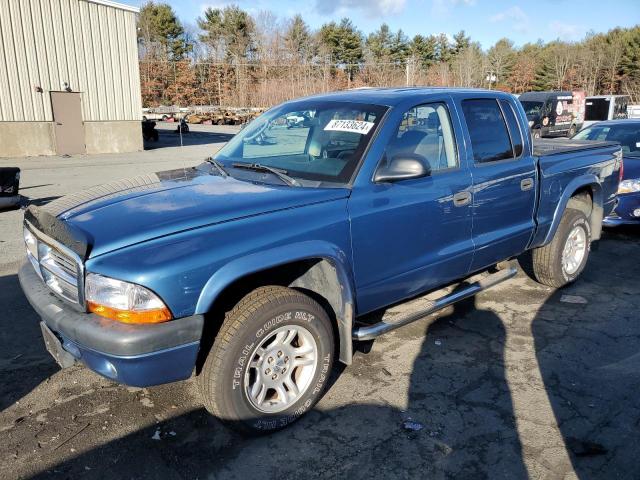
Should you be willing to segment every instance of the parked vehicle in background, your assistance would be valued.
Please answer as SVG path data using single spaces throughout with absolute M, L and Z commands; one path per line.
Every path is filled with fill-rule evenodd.
M 623 177 L 618 189 L 618 203 L 613 213 L 605 218 L 603 223 L 607 226 L 616 226 L 626 224 L 640 224 L 640 119 L 619 120 L 596 123 L 580 131 L 573 138 L 579 140 L 614 141 L 621 143 L 623 159 Z
M 150 141 L 159 141 L 159 133 L 156 129 L 156 122 L 151 120 L 144 120 L 140 123 L 142 123 L 142 130 L 143 140 Z
M 287 128 L 302 127 L 309 127 L 312 121 L 312 117 L 310 116 L 310 112 L 296 112 L 296 114 L 291 115 L 286 118 L 286 122 Z
M 0 209 L 16 206 L 19 202 L 19 191 L 20 169 L 16 167 L 0 167 Z
M 26 210 L 24 235 L 28 259 L 19 272 L 20 283 L 29 301 L 42 317 L 41 327 L 47 348 L 63 367 L 79 361 L 108 378 L 130 385 L 145 386 L 182 380 L 195 374 L 205 408 L 240 431 L 276 431 L 310 410 L 326 388 L 335 358 L 351 365 L 354 341 L 368 341 L 513 277 L 518 271 L 510 259 L 530 250 L 537 281 L 558 288 L 575 281 L 587 264 L 591 242 L 600 239 L 603 216 L 614 210 L 621 166 L 620 145 L 609 142 L 531 141 L 523 108 L 512 95 L 494 91 L 453 89 L 399 88 L 345 91 L 299 99 L 276 106 L 245 127 L 212 158 L 197 167 L 158 173 L 98 187 Z M 286 119 L 309 111 L 309 125 L 289 129 Z M 467 278 L 454 290 L 434 290 Z
M 640 105 L 628 105 L 627 108 L 627 117 L 630 119 L 640 119 Z
M 144 121 L 148 120 L 165 121 L 174 121 L 185 117 L 189 112 L 189 108 L 184 107 L 180 107 L 173 105 L 175 106 L 168 106 L 148 107 L 142 108 L 142 120 Z
M 529 127 L 534 138 L 572 136 L 580 129 L 584 120 L 585 96 L 583 91 L 570 92 L 566 91 L 544 91 L 542 92 L 526 92 L 520 95 L 518 99 L 522 105 L 527 116 Z
M 586 98 L 585 107 L 585 118 L 582 128 L 586 128 L 596 122 L 602 121 L 624 119 L 628 117 L 627 109 L 630 97 L 626 95 L 602 95 L 598 96 L 591 96 Z

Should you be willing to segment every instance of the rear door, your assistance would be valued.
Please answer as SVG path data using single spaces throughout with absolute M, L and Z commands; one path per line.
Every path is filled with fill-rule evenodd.
M 466 124 L 467 142 L 470 147 L 468 157 L 473 179 L 473 219 L 472 234 L 475 250 L 471 270 L 476 271 L 518 254 L 524 251 L 534 230 L 534 213 L 536 198 L 537 172 L 535 159 L 525 146 L 524 135 L 517 120 L 516 107 L 511 99 L 486 97 L 460 100 L 460 107 Z

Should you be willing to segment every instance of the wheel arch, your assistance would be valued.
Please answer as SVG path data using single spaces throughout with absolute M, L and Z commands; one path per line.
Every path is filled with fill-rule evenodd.
M 544 240 L 540 245 L 546 245 L 553 239 L 562 218 L 564 211 L 568 208 L 576 208 L 584 211 L 589 219 L 591 230 L 592 240 L 599 240 L 601 235 L 603 215 L 603 196 L 601 186 L 596 176 L 592 175 L 586 175 L 574 179 L 568 184 L 556 208 L 551 225 Z M 590 198 L 591 207 L 586 211 L 585 201 L 580 199 L 588 195 Z
M 297 289 L 308 294 L 321 304 L 332 318 L 339 347 L 339 360 L 347 365 L 351 363 L 353 351 L 351 336 L 355 311 L 355 299 L 352 278 L 349 270 L 346 266 L 346 254 L 334 245 L 323 242 L 310 241 L 276 248 L 232 260 L 213 274 L 201 292 L 196 308 L 196 313 L 217 317 L 206 323 L 202 338 L 212 343 L 225 313 L 247 293 L 260 286 L 269 285 L 280 285 Z M 203 350 L 209 351 L 205 343 Z

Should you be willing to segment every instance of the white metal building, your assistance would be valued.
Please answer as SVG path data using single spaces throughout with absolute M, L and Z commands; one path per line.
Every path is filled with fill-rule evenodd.
M 0 157 L 133 151 L 142 149 L 140 116 L 141 100 L 136 31 L 136 8 L 106 0 L 0 0 Z

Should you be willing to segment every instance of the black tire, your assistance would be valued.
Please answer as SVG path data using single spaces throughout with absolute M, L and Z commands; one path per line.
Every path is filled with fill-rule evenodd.
M 206 409 L 234 429 L 249 434 L 266 433 L 283 428 L 296 420 L 313 407 L 323 394 L 333 365 L 334 353 L 334 339 L 332 325 L 327 313 L 316 301 L 304 294 L 293 289 L 277 286 L 259 287 L 247 295 L 227 314 L 197 380 L 202 400 Z M 273 413 L 267 413 L 256 408 L 245 391 L 248 382 L 257 371 L 249 372 L 249 363 L 258 358 L 252 353 L 278 331 L 287 326 L 301 326 L 313 337 L 317 350 L 314 373 L 308 375 L 307 387 L 295 401 L 284 410 Z M 264 362 L 260 368 L 269 366 Z
M 552 241 L 548 245 L 532 250 L 532 261 L 533 271 L 538 282 L 551 287 L 560 288 L 575 281 L 585 268 L 589 256 L 591 237 L 591 229 L 587 215 L 583 211 L 573 208 L 566 208 Z M 584 230 L 586 241 L 586 251 L 577 269 L 569 274 L 564 267 L 562 259 L 563 251 L 570 234 L 576 227 Z

